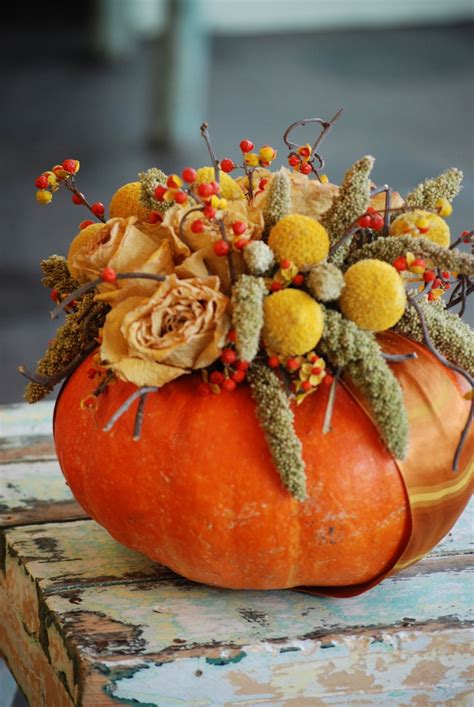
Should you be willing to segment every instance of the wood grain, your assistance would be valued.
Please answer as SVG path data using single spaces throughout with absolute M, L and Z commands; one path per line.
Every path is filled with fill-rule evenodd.
M 327 599 L 291 591 L 252 592 L 223 590 L 190 582 L 117 543 L 94 521 L 80 518 L 80 510 L 73 501 L 56 461 L 45 456 L 27 458 L 17 440 L 34 437 L 48 444 L 50 405 L 46 404 L 37 418 L 24 406 L 1 412 L 13 437 L 0 434 L 4 448 L 17 450 L 16 460 L 0 464 L 0 562 L 0 648 L 33 707 L 129 705 L 278 705 L 427 704 L 468 705 L 472 695 L 472 504 L 446 539 L 423 561 L 354 599 Z

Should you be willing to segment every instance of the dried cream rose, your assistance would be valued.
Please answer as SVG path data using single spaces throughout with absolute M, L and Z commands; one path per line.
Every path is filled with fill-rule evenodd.
M 138 386 L 160 386 L 192 370 L 208 366 L 220 355 L 230 324 L 230 319 L 227 311 L 229 299 L 219 291 L 220 284 L 218 277 L 179 279 L 174 275 L 170 275 L 149 298 L 131 296 L 112 308 L 106 317 L 100 353 L 104 365 L 109 368 L 122 380 L 131 382 Z
M 85 242 L 78 241 L 76 248 L 71 251 L 68 260 L 76 278 L 81 282 L 87 282 L 96 279 L 105 267 L 111 267 L 117 272 L 142 272 L 165 275 L 173 272 L 174 266 L 172 244 L 167 237 L 155 237 L 137 228 L 135 216 L 127 219 L 119 218 L 110 219 L 100 230 L 95 230 Z M 104 283 L 98 288 L 101 293 L 97 298 L 111 303 L 120 301 L 126 292 L 126 296 L 135 295 L 151 295 L 158 285 L 154 280 L 126 279 L 113 284 Z
M 191 269 L 198 261 L 205 266 L 208 272 L 219 277 L 222 291 L 229 294 L 231 287 L 230 276 L 227 258 L 215 254 L 213 247 L 215 242 L 221 239 L 222 235 L 217 220 L 208 221 L 200 211 L 194 211 L 189 216 L 185 216 L 189 209 L 176 205 L 167 210 L 161 225 L 162 232 L 168 231 L 170 239 L 177 239 L 192 253 L 191 257 L 186 259 L 181 265 L 185 267 L 183 271 L 177 270 L 178 274 Z M 251 240 L 259 240 L 262 236 L 264 225 L 263 216 L 260 210 L 249 207 L 243 198 L 237 201 L 229 201 L 226 208 L 217 212 L 218 219 L 224 222 L 228 237 L 233 238 L 232 225 L 235 221 L 241 221 L 247 224 L 247 229 L 238 237 Z M 244 259 L 241 252 L 233 250 L 232 255 L 233 266 L 237 275 L 245 271 Z M 204 220 L 205 225 L 204 232 L 194 233 L 191 227 L 194 220 Z M 180 221 L 185 217 L 184 226 L 180 229 Z M 196 271 L 196 275 L 201 274 Z

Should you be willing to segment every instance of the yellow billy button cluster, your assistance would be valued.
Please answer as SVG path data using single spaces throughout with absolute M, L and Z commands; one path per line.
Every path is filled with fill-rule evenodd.
M 297 356 L 302 355 L 315 348 L 321 337 L 324 325 L 324 318 L 320 305 L 308 294 L 299 290 L 288 288 L 269 295 L 264 301 L 264 315 L 263 338 L 268 349 L 283 356 Z
M 141 202 L 142 186 L 139 181 L 135 181 L 126 184 L 121 187 L 113 194 L 109 208 L 110 218 L 118 217 L 125 218 L 132 216 L 136 216 L 139 221 L 154 222 L 161 219 L 160 214 L 156 220 L 154 214 L 157 213 L 146 208 Z
M 362 329 L 374 332 L 383 331 L 395 325 L 403 315 L 406 305 L 406 293 L 404 283 L 397 269 L 388 263 L 375 259 L 367 259 L 360 261 L 348 268 L 344 276 L 344 286 L 339 300 L 342 312 L 346 318 L 354 322 Z
M 281 219 L 271 230 L 268 243 L 278 260 L 290 260 L 299 268 L 305 267 L 309 268 L 323 261 L 329 253 L 329 237 L 327 231 L 319 222 L 312 218 L 301 214 L 290 214 Z
M 420 236 L 424 236 L 438 245 L 444 247 L 449 247 L 450 241 L 450 231 L 449 227 L 440 215 L 420 209 L 402 214 L 395 219 L 390 226 L 389 233 L 390 236 L 401 236 L 410 235 L 414 237 Z M 440 209 L 439 213 L 450 214 L 452 210 L 447 200 L 440 200 Z

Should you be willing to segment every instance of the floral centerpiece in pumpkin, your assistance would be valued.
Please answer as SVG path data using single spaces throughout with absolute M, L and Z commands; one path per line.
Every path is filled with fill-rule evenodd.
M 349 168 L 339 187 L 324 176 L 320 144 L 342 111 L 331 120 L 299 120 L 284 132 L 289 168 L 271 169 L 278 152 L 268 144 L 255 151 L 251 140 L 240 141 L 241 165 L 215 154 L 206 123 L 201 127 L 212 165 L 168 175 L 153 167 L 113 194 L 107 220 L 103 203 L 90 204 L 77 185 L 78 160 L 68 159 L 37 178 L 37 201 L 47 204 L 61 187 L 71 191 L 73 203 L 87 206 L 98 221 L 84 221 L 65 258 L 54 255 L 42 263 L 44 279 L 57 305 L 52 316 L 67 315 L 35 372 L 19 367 L 29 380 L 25 398 L 35 403 L 66 377 L 55 411 L 55 437 L 59 460 L 73 492 L 85 509 L 119 540 L 193 579 L 221 586 L 253 588 L 318 587 L 315 591 L 343 595 L 355 594 L 420 558 L 448 531 L 466 503 L 472 490 L 472 388 L 474 369 L 474 336 L 460 317 L 473 287 L 474 257 L 457 246 L 472 243 L 473 231 L 465 231 L 453 243 L 447 222 L 463 176 L 455 167 L 419 185 L 403 198 L 387 185 L 379 188 L 370 180 L 375 159 L 366 155 Z M 292 142 L 293 130 L 309 125 L 321 128 L 313 145 Z

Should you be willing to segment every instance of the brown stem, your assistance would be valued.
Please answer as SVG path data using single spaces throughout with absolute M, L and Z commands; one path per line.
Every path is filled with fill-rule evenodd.
M 341 237 L 331 248 L 328 257 L 332 256 L 354 233 L 357 229 L 358 221 L 365 214 L 360 214 L 349 226 L 345 233 Z M 415 211 L 414 210 L 420 208 L 415 206 L 404 206 L 395 208 L 381 209 L 376 210 L 377 213 L 386 215 L 390 213 Z M 381 188 L 381 192 L 385 190 L 385 188 Z M 372 195 L 378 192 L 372 192 L 371 195 Z
M 317 152 L 319 146 L 330 130 L 333 125 L 343 112 L 342 108 L 328 121 L 318 118 L 313 118 L 300 120 L 293 123 L 287 128 L 283 136 L 283 140 L 287 146 L 291 153 L 294 149 L 302 146 L 297 143 L 289 140 L 289 136 L 292 131 L 298 127 L 304 127 L 310 124 L 319 124 L 323 129 L 311 148 L 311 154 L 308 160 L 312 167 L 313 171 L 320 180 L 317 169 L 313 165 L 315 159 L 317 159 L 319 163 L 319 169 L 323 168 L 325 163 L 323 159 Z
M 225 224 L 223 219 L 217 219 L 218 224 L 222 239 L 224 241 L 228 244 L 230 249 L 227 255 L 231 285 L 235 282 L 236 278 L 236 274 L 235 267 L 233 261 L 233 257 L 232 246 L 227 237 L 225 229 Z
M 332 426 L 331 426 L 336 396 L 337 383 L 338 383 L 341 372 L 341 368 L 337 368 L 334 375 L 333 381 L 332 381 L 328 400 L 323 424 L 322 433 L 324 435 L 328 433 L 332 430 Z
M 469 278 L 467 278 L 464 293 L 462 294 L 452 301 L 450 300 L 447 306 L 447 310 L 465 301 L 470 294 L 474 291 L 474 285 Z
M 146 394 L 153 392 L 156 392 L 160 389 L 156 386 L 144 386 L 139 388 L 130 395 L 125 401 L 115 412 L 106 424 L 103 429 L 104 432 L 109 432 L 118 420 L 130 407 L 137 399 Z
M 148 393 L 143 393 L 140 397 L 138 407 L 136 413 L 134 425 L 133 438 L 134 441 L 139 441 L 141 434 L 142 427 L 143 423 L 144 411 L 145 404 Z
M 473 389 L 474 387 L 474 380 L 466 370 L 450 362 L 441 354 L 437 350 L 432 343 L 424 314 L 419 305 L 413 297 L 408 296 L 408 301 L 414 308 L 418 316 L 422 330 L 424 344 L 438 360 L 450 369 L 456 372 L 465 378 Z M 471 403 L 469 415 L 464 427 L 458 444 L 456 450 L 453 461 L 453 472 L 458 470 L 459 459 L 473 418 L 474 408 L 474 397 Z
M 382 356 L 384 360 L 390 363 L 396 363 L 403 362 L 409 360 L 416 359 L 417 355 L 416 352 L 412 352 L 405 354 L 390 354 L 382 352 Z
M 51 318 L 56 319 L 59 315 L 71 302 L 104 282 L 101 276 L 81 286 L 68 295 L 65 299 L 61 301 L 55 309 L 51 313 Z M 167 276 L 150 273 L 132 272 L 125 272 L 116 274 L 116 280 L 129 279 L 146 279 L 158 281 L 164 281 Z
M 449 247 L 449 249 L 453 249 L 454 248 L 458 245 L 465 242 L 463 238 L 464 237 L 460 237 L 454 241 Z M 468 234 L 471 238 L 474 234 L 474 230 L 468 232 Z
M 72 193 L 81 198 L 83 205 L 87 207 L 92 214 L 97 218 L 104 223 L 106 222 L 105 215 L 99 216 L 95 214 L 89 201 L 85 198 L 84 194 L 77 189 L 75 182 L 75 178 L 72 176 L 64 180 L 65 187 Z
M 183 241 L 184 239 L 184 226 L 187 219 L 190 214 L 200 211 L 202 211 L 203 207 L 204 206 L 197 206 L 188 210 L 184 215 L 180 221 L 179 226 L 179 236 Z
M 97 346 L 97 342 L 94 341 L 72 359 L 70 363 L 54 375 L 49 376 L 34 372 L 29 371 L 25 366 L 21 365 L 18 368 L 19 373 L 31 381 L 47 387 L 53 387 L 62 380 L 73 372 Z
M 220 164 L 216 156 L 211 140 L 208 127 L 209 129 L 208 123 L 205 122 L 201 125 L 200 130 L 201 134 L 205 141 L 213 164 L 215 177 L 215 181 L 219 183 L 220 177 Z
M 93 397 L 97 397 L 102 394 L 108 385 L 114 377 L 114 374 L 110 369 L 106 371 L 104 376 L 97 387 L 92 393 Z

